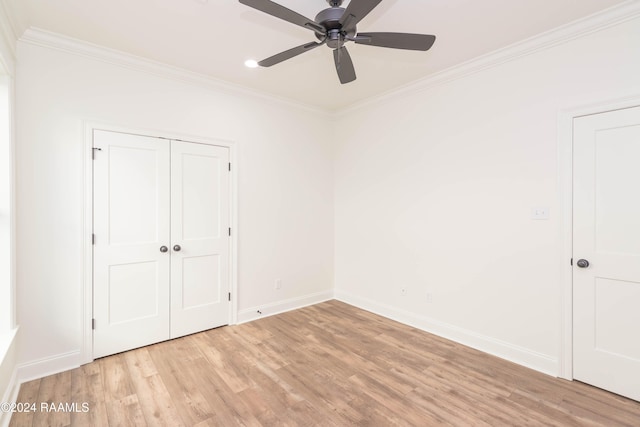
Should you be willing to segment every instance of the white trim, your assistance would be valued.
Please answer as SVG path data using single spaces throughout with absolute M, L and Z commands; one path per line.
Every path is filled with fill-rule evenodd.
M 569 380 L 573 380 L 573 320 L 572 316 L 573 308 L 573 290 L 572 273 L 573 269 L 569 262 L 573 255 L 572 243 L 573 237 L 573 211 L 572 207 L 573 193 L 573 120 L 578 117 L 639 106 L 640 102 L 640 93 L 629 97 L 584 105 L 560 111 L 558 118 L 558 170 L 559 206 L 561 210 L 561 231 L 560 229 L 562 267 L 561 272 L 561 328 L 560 359 L 558 376 Z
M 97 125 L 88 122 L 84 124 L 84 148 L 82 156 L 83 180 L 83 195 L 81 208 L 83 213 L 82 230 L 81 230 L 83 254 L 82 265 L 81 313 L 80 326 L 81 333 L 80 350 L 80 363 L 85 364 L 93 361 L 93 336 L 92 327 L 93 305 L 93 250 L 92 246 L 93 222 L 93 167 L 92 162 L 93 130 Z
M 0 402 L 7 403 L 16 403 L 20 388 L 20 384 L 17 380 L 17 370 L 14 370 L 7 389 L 4 396 Z M 8 427 L 10 424 L 12 413 L 10 412 L 4 412 L 0 411 L 0 427 Z
M 18 395 L 19 387 L 17 377 L 17 368 L 16 364 L 17 354 L 17 346 L 18 328 L 16 328 L 0 335 L 0 403 L 15 403 Z M 0 411 L 0 427 L 8 427 L 11 417 L 11 413 Z
M 82 207 L 83 213 L 82 236 L 83 256 L 81 308 L 81 334 L 80 363 L 85 364 L 93 361 L 93 334 L 91 326 L 93 313 L 93 249 L 92 245 L 93 223 L 93 167 L 92 160 L 93 130 L 101 130 L 162 138 L 225 147 L 229 148 L 229 157 L 232 165 L 230 173 L 230 224 L 232 231 L 230 239 L 230 290 L 232 297 L 228 323 L 236 324 L 238 306 L 237 297 L 238 291 L 237 274 L 238 240 L 237 177 L 237 146 L 235 142 L 226 140 L 183 134 L 160 130 L 132 128 L 98 122 L 85 121 L 84 126 L 84 149 L 82 162 L 84 174 Z
M 331 300 L 334 298 L 333 291 L 324 291 L 303 296 L 275 302 L 258 306 L 248 308 L 243 310 L 238 313 L 238 324 L 249 322 L 262 318 L 302 308 L 308 306 Z
M 636 18 L 640 16 L 640 0 L 630 0 L 597 13 L 534 36 L 443 70 L 389 91 L 354 103 L 334 112 L 337 116 L 356 111 L 365 107 L 401 97 L 422 92 L 443 84 L 463 78 L 470 75 L 556 46 Z
M 421 315 L 403 310 L 371 300 L 363 298 L 341 291 L 336 291 L 336 299 L 349 304 L 385 317 L 459 343 L 549 375 L 555 376 L 558 368 L 558 360 L 551 356 L 540 353 L 471 331 Z
M 239 257 L 238 246 L 238 192 L 238 150 L 234 143 L 230 148 L 231 177 L 230 182 L 231 187 L 230 192 L 230 226 L 232 230 L 231 234 L 230 261 L 231 263 L 230 268 L 231 306 L 231 314 L 230 325 L 237 324 L 238 314 L 238 261 Z
M 15 106 L 15 71 L 13 68 L 13 60 L 5 57 L 5 52 L 0 49 L 0 74 L 6 81 L 6 85 L 8 92 L 7 107 L 8 115 L 7 119 L 8 131 L 7 137 L 8 141 L 9 174 L 8 178 L 9 210 L 9 247 L 8 304 L 9 306 L 8 325 L 4 325 L 0 325 L 0 331 L 7 326 L 10 329 L 17 327 L 16 316 L 16 216 L 16 206 L 15 199 L 16 195 L 15 184 Z M 4 25 L 3 19 L 0 19 L 0 25 Z M 2 10 L 0 10 L 0 18 L 2 18 Z M 2 44 L 1 36 L 0 38 L 0 44 Z
M 560 334 L 560 344 L 558 377 L 572 381 L 572 362 L 573 358 L 572 351 L 572 271 L 571 260 L 573 251 L 572 246 L 572 176 L 573 172 L 572 163 L 572 152 L 573 116 L 568 116 L 561 112 L 558 118 L 557 138 L 558 175 L 558 204 L 560 211 L 559 217 L 561 230 L 560 241 L 560 255 L 561 265 L 560 278 L 561 282 L 560 303 L 560 319 L 561 323 Z
M 17 256 L 16 221 L 17 217 L 16 212 L 16 152 L 15 116 L 16 106 L 15 83 L 15 77 L 11 74 L 9 88 L 10 92 L 9 101 L 9 124 L 10 128 L 9 137 L 10 175 L 9 174 L 10 186 L 9 192 L 10 202 L 10 263 L 10 296 L 11 300 L 10 304 L 11 310 L 10 316 L 11 322 L 10 327 L 18 328 L 17 317 L 17 281 L 16 277 L 17 267 Z
M 29 44 L 56 50 L 108 63 L 114 65 L 186 83 L 195 85 L 201 88 L 206 88 L 236 96 L 249 97 L 272 103 L 309 111 L 315 114 L 330 114 L 327 110 L 322 108 L 252 89 L 188 70 L 102 46 L 78 39 L 37 28 L 31 27 L 25 31 L 19 41 Z
M 71 351 L 73 352 L 64 353 L 40 359 L 27 363 L 19 364 L 17 368 L 17 377 L 19 382 L 22 383 L 52 375 L 80 367 L 80 351 Z
M 0 402 L 9 403 L 16 403 L 18 396 L 20 388 L 20 384 L 17 380 L 17 369 L 14 369 L 6 391 L 4 396 Z M 5 413 L 0 411 L 0 427 L 8 427 L 10 423 L 12 414 L 10 411 Z

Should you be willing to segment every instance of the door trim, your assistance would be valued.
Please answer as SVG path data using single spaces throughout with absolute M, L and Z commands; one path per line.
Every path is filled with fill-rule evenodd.
M 93 335 L 92 328 L 93 306 L 93 249 L 92 244 L 93 222 L 93 130 L 101 130 L 168 139 L 210 145 L 225 147 L 229 149 L 229 158 L 232 165 L 230 173 L 230 225 L 232 229 L 230 240 L 230 274 L 231 306 L 229 320 L 229 324 L 236 324 L 238 307 L 237 264 L 238 255 L 237 186 L 237 147 L 235 142 L 226 140 L 174 133 L 161 130 L 137 129 L 96 122 L 84 121 L 83 177 L 83 195 L 82 210 L 83 214 L 82 229 L 82 270 L 81 285 L 80 354 L 80 364 L 85 364 L 93 361 Z
M 569 380 L 573 380 L 573 268 L 570 263 L 573 253 L 573 122 L 575 118 L 640 106 L 640 95 L 632 97 L 628 97 L 579 106 L 559 111 L 558 117 L 558 154 L 558 198 L 560 229 L 561 291 L 560 317 L 561 315 L 559 366 L 558 377 Z

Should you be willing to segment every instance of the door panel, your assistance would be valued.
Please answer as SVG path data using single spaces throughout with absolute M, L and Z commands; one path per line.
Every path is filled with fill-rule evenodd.
M 109 266 L 108 289 L 109 312 L 108 321 L 110 325 L 114 325 L 143 319 L 159 315 L 158 293 L 159 273 L 158 262 L 150 261 Z
M 640 400 L 640 340 L 636 337 L 640 326 L 640 198 L 637 188 L 640 182 L 640 107 L 621 110 L 578 118 L 574 122 L 574 260 L 582 258 L 591 262 L 587 268 L 580 268 L 574 263 L 573 301 L 574 313 L 574 378 L 637 400 Z
M 94 164 L 94 316 L 95 320 L 94 341 L 94 357 L 99 357 L 169 339 L 169 280 L 170 254 L 160 252 L 160 246 L 169 244 L 170 178 L 170 141 L 155 138 L 95 130 L 94 138 L 95 157 Z
M 636 305 L 640 298 L 640 287 L 637 282 L 633 282 L 596 278 L 595 300 L 596 304 L 594 310 L 595 324 L 594 345 L 597 350 L 622 357 L 630 358 L 640 362 L 640 339 L 629 339 L 626 334 L 610 333 L 610 331 L 624 331 L 631 324 L 640 325 L 640 311 Z
M 228 324 L 230 305 L 227 297 L 229 290 L 229 197 L 228 148 L 172 141 L 171 152 L 171 183 L 172 205 L 171 212 L 171 230 L 172 248 L 177 244 L 182 248 L 178 251 L 172 250 L 171 263 L 171 334 L 172 338 Z
M 157 242 L 159 229 L 157 212 L 160 195 L 157 190 L 160 183 L 158 173 L 159 153 L 154 149 L 114 145 L 109 147 L 106 153 L 109 162 L 108 177 L 108 198 L 109 244 L 114 245 L 132 245 Z
M 182 268 L 183 274 L 182 297 L 181 308 L 186 309 L 195 308 L 204 305 L 215 304 L 220 302 L 222 290 L 220 288 L 221 284 L 220 271 L 220 255 L 206 255 L 202 256 L 187 257 L 183 258 L 183 263 Z
M 179 168 L 181 177 L 175 186 L 180 185 L 179 191 L 176 191 L 174 197 L 178 197 L 181 202 L 182 210 L 181 236 L 183 240 L 197 240 L 213 238 L 220 238 L 222 233 L 221 222 L 224 218 L 221 212 L 221 201 L 219 197 L 221 189 L 221 173 L 223 166 L 221 162 L 225 159 L 204 155 L 196 155 L 183 153 L 179 156 L 180 160 Z M 201 145 L 189 148 L 198 148 L 198 151 L 202 151 Z M 226 162 L 224 168 L 228 167 Z
M 640 125 L 627 127 L 601 130 L 597 131 L 595 142 L 596 162 L 596 194 L 595 198 L 596 206 L 596 250 L 605 253 L 623 253 L 635 255 L 640 255 L 640 227 L 628 227 L 629 223 L 636 222 L 640 216 L 640 198 L 630 196 L 628 183 L 640 184 L 640 169 L 637 162 L 640 157 L 640 144 L 637 140 L 640 136 Z

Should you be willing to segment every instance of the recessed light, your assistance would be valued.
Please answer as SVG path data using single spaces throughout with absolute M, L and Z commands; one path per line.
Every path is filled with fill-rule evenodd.
M 252 59 L 251 59 L 244 61 L 245 66 L 249 68 L 257 68 L 258 66 L 258 62 Z

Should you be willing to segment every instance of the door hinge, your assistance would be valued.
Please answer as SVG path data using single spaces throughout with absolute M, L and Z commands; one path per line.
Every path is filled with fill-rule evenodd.
M 231 294 L 229 291 L 228 296 L 228 301 L 231 301 Z
M 573 258 L 571 258 L 570 263 L 572 267 L 573 265 Z
M 96 150 L 98 151 L 102 151 L 102 149 L 97 147 L 93 147 L 92 150 L 92 159 L 95 159 L 95 154 Z
M 228 166 L 228 171 L 231 171 L 231 164 L 229 161 Z
M 231 229 L 229 226 L 228 231 L 228 235 L 231 236 Z
M 91 236 L 91 244 L 94 245 L 96 244 L 96 236 L 97 235 L 93 234 Z
M 91 322 L 92 331 L 93 330 L 95 330 L 95 322 L 96 324 L 94 317 Z

